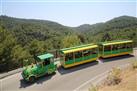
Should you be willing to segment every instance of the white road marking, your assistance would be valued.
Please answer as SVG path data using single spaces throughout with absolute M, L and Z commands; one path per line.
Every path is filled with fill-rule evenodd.
M 98 79 L 96 81 L 94 84 L 95 86 L 100 82 L 104 80 L 108 75 L 107 73 L 106 75 L 104 75 Z
M 82 84 L 78 87 L 75 89 L 73 90 L 76 91 L 77 91 L 82 87 L 92 81 L 103 75 L 104 75 L 110 71 L 105 71 L 104 73 L 100 74 L 89 80 Z
M 73 90 L 73 91 L 77 91 L 84 86 L 94 80 L 98 78 L 99 76 L 100 78 L 96 81 L 96 85 L 99 81 L 103 80 L 104 76 L 105 75 L 111 71 L 109 70 L 107 71 L 106 71 L 103 73 L 96 76 L 82 84 L 80 86 Z M 126 67 L 129 66 L 129 63 L 121 65 L 117 66 L 121 68 L 121 69 Z M 106 75 L 106 77 L 107 77 L 107 76 Z

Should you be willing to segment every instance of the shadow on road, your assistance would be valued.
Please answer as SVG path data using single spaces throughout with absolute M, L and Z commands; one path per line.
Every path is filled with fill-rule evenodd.
M 91 66 L 93 66 L 99 63 L 96 61 L 92 61 L 94 62 L 91 62 L 79 65 L 73 67 L 67 68 L 60 67 L 58 70 L 58 71 L 61 75 L 66 74 L 77 71 L 82 69 L 87 68 Z
M 20 88 L 25 88 L 30 86 L 34 84 L 41 84 L 46 81 L 52 78 L 56 73 L 53 74 L 49 75 L 47 75 L 47 74 L 41 77 L 37 78 L 35 82 L 34 83 L 26 82 L 25 80 L 21 79 L 20 82 Z
M 135 56 L 131 55 L 128 54 L 126 55 L 119 56 L 107 58 L 102 58 L 103 62 L 109 62 L 116 61 L 129 58 L 133 57 Z

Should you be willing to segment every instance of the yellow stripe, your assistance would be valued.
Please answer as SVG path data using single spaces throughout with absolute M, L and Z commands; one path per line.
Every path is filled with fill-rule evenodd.
M 64 51 L 63 50 L 64 54 L 65 54 L 74 52 L 84 50 L 92 48 L 94 48 L 99 47 L 97 45 L 93 45 L 93 46 L 84 47 L 80 48 L 72 49 Z
M 128 43 L 132 43 L 134 41 L 130 40 L 129 40 L 127 41 L 115 42 L 111 43 L 107 42 L 109 43 L 105 43 L 102 45 L 112 45 L 117 44 Z
M 115 54 L 105 56 L 101 56 L 104 58 L 117 56 L 123 55 L 130 54 L 130 52 L 123 52 L 125 53 Z
M 82 64 L 93 61 L 96 61 L 98 59 L 96 58 L 92 59 L 91 59 L 83 61 L 77 62 L 72 64 L 66 65 L 62 65 L 65 67 L 63 68 L 68 68 L 74 66 Z

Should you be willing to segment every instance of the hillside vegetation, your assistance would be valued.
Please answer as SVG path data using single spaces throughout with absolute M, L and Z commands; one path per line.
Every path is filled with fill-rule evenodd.
M 106 39 L 108 40 L 123 39 L 133 39 L 135 43 L 134 45 L 136 45 L 137 43 L 137 18 L 128 16 L 120 16 L 122 17 L 118 17 L 104 23 L 99 23 L 92 25 L 82 25 L 77 28 L 76 27 L 77 31 L 81 31 L 85 33 L 88 39 L 88 41 L 94 42 L 101 41 L 105 41 Z M 108 39 L 106 38 L 107 36 L 108 38 Z
M 50 50 L 53 50 L 72 46 L 89 43 L 94 42 L 105 41 L 109 40 L 122 39 L 133 39 L 135 43 L 134 42 L 134 46 L 137 46 L 137 19 L 136 17 L 124 16 L 118 17 L 104 23 L 99 23 L 91 25 L 87 24 L 82 25 L 77 27 L 70 27 L 62 25 L 58 23 L 44 20 L 27 19 L 23 19 L 5 16 L 0 16 L 0 67 L 4 68 L 0 70 L 0 72 L 11 70 L 22 66 L 23 60 L 28 58 L 32 58 L 36 56 L 46 52 Z

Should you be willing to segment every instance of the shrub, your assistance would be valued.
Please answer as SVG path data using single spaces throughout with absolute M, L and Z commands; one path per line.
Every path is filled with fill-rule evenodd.
M 97 86 L 91 85 L 91 88 L 90 86 L 89 91 L 98 91 L 98 90 Z
M 136 69 L 137 67 L 137 61 L 135 61 L 137 60 L 133 61 L 132 65 L 133 69 Z
M 121 72 L 120 68 L 113 68 L 110 72 L 107 78 L 107 85 L 115 85 L 120 83 L 121 81 L 121 80 L 120 76 Z

